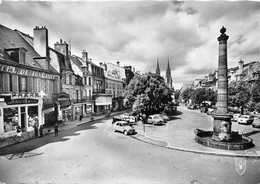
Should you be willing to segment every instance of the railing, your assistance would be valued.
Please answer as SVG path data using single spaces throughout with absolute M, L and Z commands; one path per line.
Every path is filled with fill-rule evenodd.
M 93 94 L 96 94 L 100 93 L 105 94 L 105 89 L 94 89 L 93 92 Z

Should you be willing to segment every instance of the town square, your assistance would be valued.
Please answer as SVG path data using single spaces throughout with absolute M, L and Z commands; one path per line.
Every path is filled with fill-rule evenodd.
M 27 183 L 63 183 L 97 183 L 152 184 L 173 183 L 206 184 L 213 183 L 256 184 L 260 183 L 260 41 L 260 2 L 254 1 L 72 1 L 0 1 L 0 184 Z

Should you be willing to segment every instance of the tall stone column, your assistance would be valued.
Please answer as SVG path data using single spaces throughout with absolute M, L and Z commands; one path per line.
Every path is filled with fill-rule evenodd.
M 213 123 L 213 132 L 212 139 L 218 141 L 230 141 L 231 139 L 231 115 L 228 114 L 228 88 L 227 67 L 227 41 L 229 37 L 225 34 L 226 30 L 223 26 L 220 30 L 221 34 L 218 38 L 219 44 L 219 52 L 218 73 L 218 78 L 217 99 L 217 109 L 216 114 L 213 115 L 214 120 Z

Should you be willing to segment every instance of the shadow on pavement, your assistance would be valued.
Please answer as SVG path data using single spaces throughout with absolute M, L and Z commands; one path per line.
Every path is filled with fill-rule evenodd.
M 177 110 L 174 114 L 174 116 L 178 116 L 184 113 L 182 112 Z
M 260 131 L 254 131 L 246 133 L 242 134 L 244 135 L 247 136 L 255 135 L 254 134 L 260 133 Z
M 58 142 L 62 142 L 66 141 L 70 139 L 69 137 L 71 136 L 75 136 L 80 135 L 79 131 L 80 131 L 96 129 L 99 128 L 93 124 L 102 123 L 103 123 L 103 120 L 98 121 L 98 120 L 92 122 L 87 122 L 87 123 L 80 126 L 76 126 L 72 128 L 68 129 L 61 129 L 61 130 L 56 138 L 54 134 L 54 133 L 46 135 L 43 137 L 38 138 L 29 140 L 24 142 L 13 145 L 8 146 L 6 147 L 0 148 L 0 156 L 7 156 L 8 160 L 10 158 L 16 157 L 20 155 L 20 156 L 26 153 L 32 151 L 48 144 Z

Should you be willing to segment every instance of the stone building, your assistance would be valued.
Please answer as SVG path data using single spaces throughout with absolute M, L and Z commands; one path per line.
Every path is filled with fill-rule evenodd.
M 55 67 L 64 62 L 64 58 L 61 56 L 52 52 L 48 46 L 48 30 L 44 27 L 36 27 L 34 30 L 34 38 L 17 30 L 12 30 L 0 24 L 0 104 L 0 138 L 16 135 L 16 126 L 20 126 L 23 132 L 33 131 L 33 127 L 34 125 L 38 126 L 52 123 L 51 119 L 55 119 L 55 110 L 54 112 L 55 102 L 54 98 L 61 92 L 60 73 L 59 68 Z M 50 58 L 51 54 L 55 55 L 55 58 Z

